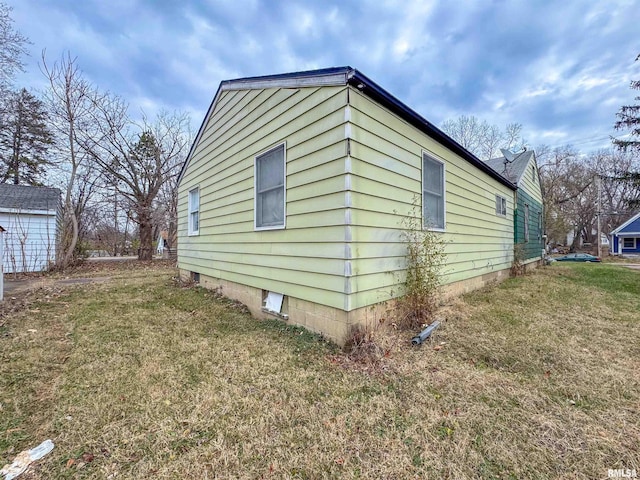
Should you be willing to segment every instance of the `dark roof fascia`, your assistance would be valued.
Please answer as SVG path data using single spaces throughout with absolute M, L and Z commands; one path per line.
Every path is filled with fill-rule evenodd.
M 249 77 L 232 80 L 226 80 L 221 83 L 202 123 L 181 170 L 178 181 L 180 183 L 195 147 L 198 143 L 215 105 L 222 91 L 255 89 L 260 88 L 297 88 L 315 86 L 351 85 L 373 100 L 400 117 L 424 133 L 428 135 L 476 167 L 512 190 L 516 191 L 518 187 L 475 156 L 438 128 L 359 71 L 349 66 L 345 67 L 334 67 L 323 69 L 255 77 Z
M 377 84 L 360 72 L 354 69 L 352 74 L 349 78 L 349 84 L 355 87 L 373 100 L 385 107 L 424 133 L 428 135 L 476 167 L 512 190 L 516 190 L 517 186 L 501 175 L 459 144 L 445 133 L 412 109 L 403 103 Z

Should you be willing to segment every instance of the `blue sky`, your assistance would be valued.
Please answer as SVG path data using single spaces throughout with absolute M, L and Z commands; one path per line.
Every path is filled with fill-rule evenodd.
M 584 152 L 608 146 L 616 111 L 638 94 L 629 88 L 631 79 L 640 79 L 640 62 L 633 61 L 640 52 L 640 6 L 637 1 L 533 0 L 524 1 L 490 0 L 431 1 L 393 0 L 360 1 L 310 0 L 305 2 L 244 0 L 2 0 L 13 8 L 15 27 L 32 41 L 25 74 L 18 77 L 18 85 L 37 89 L 45 86 L 38 65 L 44 47 L 51 62 L 67 51 L 78 58 L 79 65 L 91 82 L 128 100 L 132 109 L 152 114 L 161 109 L 188 111 L 197 130 L 221 80 L 344 65 L 355 67 L 436 125 L 465 113 L 501 126 L 514 122 L 521 123 L 529 146 L 572 144 Z

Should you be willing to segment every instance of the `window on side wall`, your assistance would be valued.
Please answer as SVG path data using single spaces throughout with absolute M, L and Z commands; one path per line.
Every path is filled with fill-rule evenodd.
M 506 198 L 496 194 L 496 214 L 502 216 L 506 216 Z
M 445 230 L 445 168 L 443 163 L 423 153 L 423 177 L 422 181 L 423 195 L 423 221 L 426 228 L 441 230 Z
M 197 187 L 190 190 L 188 196 L 188 235 L 199 235 L 199 188 Z
M 623 248 L 635 249 L 636 247 L 636 238 L 630 237 L 632 238 L 626 237 L 624 238 L 623 239 Z
M 529 242 L 529 205 L 525 203 L 524 210 L 524 238 L 525 242 Z
M 538 239 L 542 239 L 543 231 L 542 212 L 538 212 Z
M 266 152 L 255 157 L 255 229 L 277 229 L 285 227 L 285 145 L 282 144 Z

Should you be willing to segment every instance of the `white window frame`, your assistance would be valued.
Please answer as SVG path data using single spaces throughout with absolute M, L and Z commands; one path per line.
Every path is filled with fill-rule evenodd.
M 194 236 L 199 235 L 200 217 L 200 197 L 199 186 L 196 186 L 188 191 L 188 236 Z M 196 213 L 198 218 L 198 228 L 194 230 L 193 219 L 193 214 Z M 194 191 L 197 194 L 198 204 L 196 209 L 194 209 L 193 200 L 193 195 Z
M 423 229 L 427 229 L 431 231 L 445 232 L 446 228 L 446 163 L 435 156 L 432 152 L 422 151 L 421 174 L 421 186 L 422 208 L 422 215 Z M 442 183 L 442 213 L 443 223 L 442 227 L 438 226 L 428 226 L 425 216 L 425 183 L 424 185 L 425 162 L 427 159 L 433 162 L 441 165 L 442 171 L 441 179 Z
M 542 213 L 540 210 L 538 213 L 538 238 L 539 240 L 542 239 L 543 233 L 543 224 Z
M 501 195 L 497 194 L 495 195 L 496 201 L 496 205 L 495 203 L 496 211 L 496 215 L 506 217 L 507 211 L 507 205 L 506 198 Z
M 634 251 L 637 247 L 637 238 L 635 237 L 622 237 L 622 248 L 625 249 L 634 249 Z M 628 239 L 633 240 L 633 245 L 632 247 L 626 246 L 625 245 L 624 241 Z
M 254 231 L 281 230 L 286 228 L 286 179 L 286 152 L 287 154 L 286 142 L 282 142 L 261 152 L 254 157 Z M 283 190 L 283 203 L 282 207 L 283 211 L 283 219 L 282 224 L 258 226 L 258 163 L 260 158 L 280 148 L 283 148 L 283 159 L 282 163 L 283 173 L 283 182 L 282 186 Z

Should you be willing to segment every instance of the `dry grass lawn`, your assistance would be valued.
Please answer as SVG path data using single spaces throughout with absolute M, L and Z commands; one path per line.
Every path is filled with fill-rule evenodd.
M 168 267 L 126 265 L 106 271 L 96 270 L 88 274 L 111 280 L 86 285 L 42 286 L 28 296 L 9 300 L 0 321 L 0 464 L 10 462 L 17 453 L 50 437 L 57 447 L 31 469 L 23 478 L 92 478 L 109 479 L 184 478 L 299 479 L 504 478 L 606 478 L 608 468 L 640 469 L 640 272 L 613 265 L 556 265 L 469 295 L 445 307 L 446 320 L 433 342 L 416 349 L 407 345 L 410 335 L 393 333 L 384 340 L 395 345 L 377 365 L 360 365 L 317 337 L 279 322 L 255 321 L 240 308 L 201 289 L 180 287 L 171 280 L 176 271 Z

